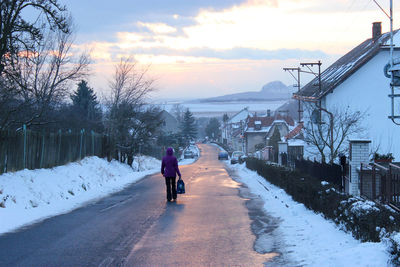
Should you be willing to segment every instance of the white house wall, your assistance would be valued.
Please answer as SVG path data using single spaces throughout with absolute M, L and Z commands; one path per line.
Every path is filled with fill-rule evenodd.
M 388 96 L 390 93 L 390 79 L 386 78 L 383 73 L 383 69 L 389 60 L 389 51 L 381 51 L 367 63 L 359 69 L 341 84 L 331 93 L 326 96 L 326 106 L 329 111 L 335 108 L 346 108 L 348 105 L 352 111 L 356 111 L 367 112 L 362 124 L 366 130 L 350 138 L 366 138 L 371 139 L 371 150 L 376 150 L 379 146 L 379 153 L 393 153 L 396 159 L 400 161 L 400 126 L 393 123 L 388 117 L 390 114 L 391 101 Z M 396 52 L 395 55 L 400 56 L 400 52 Z

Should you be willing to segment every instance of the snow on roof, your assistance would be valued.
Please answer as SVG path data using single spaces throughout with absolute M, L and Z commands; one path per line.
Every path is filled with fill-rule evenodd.
M 259 117 L 261 116 L 253 117 L 249 117 L 248 120 L 247 127 L 249 128 L 253 128 L 256 124 L 257 121 L 260 121 L 262 126 L 262 127 L 271 126 L 274 122 L 278 121 L 287 123 L 288 125 L 293 126 L 294 124 L 294 119 L 289 116 L 283 116 L 279 114 L 275 116 L 271 116 Z
M 388 42 L 390 42 L 390 33 L 383 33 L 375 42 L 371 38 L 366 40 L 362 43 L 343 56 L 321 73 L 321 92 L 319 92 L 318 77 L 315 78 L 301 89 L 299 93 L 295 93 L 294 96 L 303 97 L 307 97 L 320 98 L 330 92 L 350 76 L 379 52 L 383 48 L 387 48 Z M 400 33 L 398 29 L 394 33 L 394 39 L 395 47 L 400 48 Z
M 229 123 L 237 123 L 244 120 L 249 116 L 251 116 L 251 114 L 248 109 L 248 107 L 246 107 L 234 115 L 229 119 Z
M 393 39 L 394 48 L 395 47 L 400 47 L 400 32 L 394 32 Z M 390 46 L 390 39 L 389 37 L 383 45 L 388 46 Z
M 369 139 L 349 139 L 349 142 L 353 142 L 364 143 L 371 143 L 371 140 Z
M 255 130 L 254 128 L 250 128 L 246 129 L 246 131 L 244 132 L 249 133 L 265 133 L 269 132 L 271 127 L 263 127 L 259 130 Z
M 255 125 L 261 125 L 262 124 L 261 121 L 255 121 L 255 123 L 254 121 Z
M 289 139 L 288 142 L 288 146 L 305 146 L 305 141 L 300 139 Z

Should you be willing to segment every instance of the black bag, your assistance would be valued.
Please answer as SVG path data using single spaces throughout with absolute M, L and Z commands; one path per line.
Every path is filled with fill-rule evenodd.
M 177 182 L 177 194 L 184 194 L 185 192 L 185 185 L 182 179 L 180 177 L 179 180 Z

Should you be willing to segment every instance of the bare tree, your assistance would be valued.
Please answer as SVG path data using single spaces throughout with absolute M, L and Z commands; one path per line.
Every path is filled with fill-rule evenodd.
M 38 42 L 43 39 L 45 28 L 53 31 L 60 30 L 64 33 L 70 33 L 70 25 L 68 22 L 65 6 L 61 5 L 57 0 L 1 0 L 0 5 L 0 75 L 7 64 L 8 66 L 8 60 L 22 51 L 30 51 L 36 47 Z M 28 19 L 22 15 L 27 14 L 27 10 L 30 15 Z
M 20 52 L 18 55 L 11 58 L 8 65 L 4 68 L 1 80 L 3 86 L 0 89 L 0 101 L 2 112 L 0 118 L 0 130 L 15 125 L 25 124 L 28 126 L 45 124 L 50 122 L 46 117 L 54 107 L 60 103 L 69 92 L 68 88 L 71 81 L 76 81 L 85 77 L 88 71 L 90 60 L 87 53 L 77 55 L 72 51 L 73 37 L 71 32 L 66 33 L 62 31 L 58 31 L 54 33 L 48 31 L 46 40 L 45 38 L 29 51 Z
M 304 126 L 305 140 L 307 144 L 311 145 L 311 147 L 315 149 L 314 153 L 321 157 L 322 162 L 326 162 L 326 158 L 328 157 L 330 163 L 333 163 L 335 158 L 341 153 L 344 153 L 347 149 L 345 143 L 350 136 L 363 132 L 363 129 L 360 124 L 362 119 L 365 115 L 365 112 L 355 111 L 357 112 L 352 112 L 349 108 L 341 109 L 335 108 L 330 111 L 331 116 L 325 115 L 319 115 L 321 109 L 312 105 L 306 105 L 305 104 L 309 119 Z M 321 117 L 321 121 L 319 121 L 319 117 Z
M 178 103 L 176 104 L 174 104 L 171 109 L 171 112 L 175 117 L 180 124 L 183 120 L 184 115 L 185 111 L 185 107 L 182 105 Z
M 123 154 L 131 157 L 134 152 L 142 128 L 146 128 L 142 125 L 147 122 L 140 118 L 148 118 L 148 116 L 143 116 L 145 100 L 149 93 L 154 90 L 154 80 L 147 77 L 148 68 L 140 70 L 137 64 L 130 59 L 121 60 L 115 68 L 115 72 L 112 80 L 110 84 L 111 93 L 107 101 L 108 112 L 107 110 L 105 125 L 109 134 L 112 138 L 117 149 L 124 152 Z M 121 160 L 124 161 L 124 156 L 118 155 Z

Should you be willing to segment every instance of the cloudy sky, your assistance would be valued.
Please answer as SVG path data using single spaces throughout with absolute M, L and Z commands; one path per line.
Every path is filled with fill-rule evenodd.
M 192 98 L 214 96 L 231 93 L 260 90 L 263 85 L 271 81 L 280 80 L 287 84 L 295 83 L 290 75 L 282 70 L 283 67 L 297 67 L 299 62 L 321 60 L 323 69 L 327 67 L 342 55 L 371 36 L 372 22 L 381 20 L 383 31 L 389 31 L 389 20 L 372 0 L 181 0 L 62 0 L 72 14 L 76 28 L 76 43 L 79 47 L 90 49 L 93 60 L 92 75 L 88 82 L 99 92 L 105 92 L 115 64 L 123 57 L 131 57 L 143 67 L 150 66 L 149 75 L 156 80 L 157 91 L 153 96 L 160 98 Z M 399 26 L 400 6 L 395 6 L 395 29 Z M 382 7 L 388 11 L 390 0 L 377 0 Z M 307 81 L 313 78 L 304 73 L 302 80 Z

